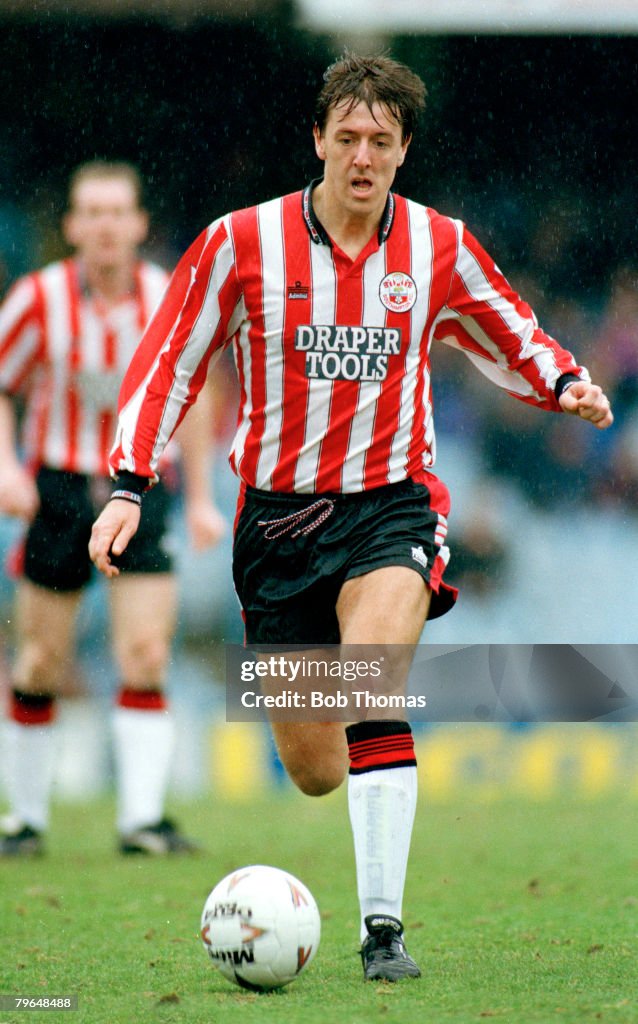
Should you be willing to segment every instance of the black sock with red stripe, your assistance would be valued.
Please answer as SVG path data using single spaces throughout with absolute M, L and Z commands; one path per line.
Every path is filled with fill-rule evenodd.
M 13 688 L 10 699 L 9 712 L 9 718 L 21 725 L 30 726 L 41 726 L 51 724 L 55 717 L 55 698 L 50 694 L 32 694 Z
M 412 766 L 416 766 L 413 737 L 409 722 L 395 720 L 364 721 L 345 728 L 349 750 L 350 764 L 349 774 L 354 775 L 386 769 Z

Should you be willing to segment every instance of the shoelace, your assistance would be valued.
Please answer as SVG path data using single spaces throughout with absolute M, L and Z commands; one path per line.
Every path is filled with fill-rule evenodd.
M 375 933 L 370 936 L 371 941 L 368 948 L 370 951 L 380 955 L 382 959 L 393 959 L 396 951 L 397 947 L 401 954 L 405 954 L 405 948 L 403 943 L 399 934 L 392 929 L 385 929 Z
M 259 520 L 257 526 L 264 528 L 264 537 L 269 540 L 276 539 L 288 533 L 294 538 L 300 535 L 306 536 L 321 525 L 331 514 L 334 508 L 334 501 L 327 498 L 321 498 L 303 509 L 281 518 L 269 520 Z M 316 518 L 306 522 L 314 513 L 317 513 Z

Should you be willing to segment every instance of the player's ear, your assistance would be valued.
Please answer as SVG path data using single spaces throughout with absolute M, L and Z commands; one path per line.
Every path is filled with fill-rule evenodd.
M 68 211 L 62 219 L 61 228 L 62 226 L 62 233 L 65 241 L 69 246 L 74 247 L 78 244 L 79 239 L 78 235 L 77 222 L 73 211 Z
M 404 162 L 407 151 L 408 148 L 412 139 L 412 135 L 409 135 L 402 141 L 400 153 L 399 157 L 397 161 L 397 166 L 401 166 Z
M 317 155 L 320 160 L 325 160 L 326 156 L 323 136 L 317 123 L 315 123 L 313 127 L 313 134 L 315 145 L 315 150 Z

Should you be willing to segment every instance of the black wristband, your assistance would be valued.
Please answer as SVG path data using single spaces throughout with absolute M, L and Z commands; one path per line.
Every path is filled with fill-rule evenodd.
M 131 492 L 141 497 L 148 488 L 150 483 L 149 479 L 140 475 L 127 471 L 121 471 L 113 482 L 114 490 Z
M 580 382 L 582 378 L 572 373 L 565 373 L 560 376 L 557 381 L 554 388 L 555 395 L 557 400 L 560 398 L 562 394 L 571 383 Z

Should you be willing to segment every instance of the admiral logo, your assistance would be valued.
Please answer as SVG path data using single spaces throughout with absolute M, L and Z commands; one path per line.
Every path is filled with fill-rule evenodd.
M 387 377 L 389 357 L 400 353 L 402 331 L 397 328 L 321 325 L 302 325 L 296 328 L 295 349 L 306 353 L 305 374 L 310 379 L 365 381 L 383 381 Z
M 309 285 L 304 285 L 299 281 L 295 281 L 294 285 L 287 288 L 287 296 L 288 300 L 307 300 L 309 297 Z
M 380 300 L 386 308 L 394 312 L 407 312 L 414 306 L 417 296 L 416 284 L 410 275 L 400 272 L 394 272 L 387 275 L 380 284 L 379 293 Z
M 421 545 L 417 546 L 412 546 L 411 551 L 412 559 L 419 563 L 423 568 L 427 568 L 428 560 L 426 555 Z

